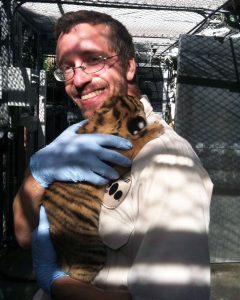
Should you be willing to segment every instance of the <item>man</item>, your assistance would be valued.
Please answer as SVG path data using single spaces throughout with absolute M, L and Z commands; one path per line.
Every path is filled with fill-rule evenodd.
M 40 225 L 34 230 L 32 242 L 34 269 L 40 286 L 55 299 L 114 299 L 205 300 L 209 299 L 210 274 L 208 244 L 209 207 L 212 189 L 211 180 L 188 142 L 179 136 L 154 112 L 145 95 L 141 99 L 144 105 L 148 122 L 161 121 L 164 127 L 164 133 L 144 147 L 133 161 L 130 173 L 116 181 L 115 185 L 122 193 L 122 197 L 117 202 L 111 194 L 106 194 L 101 212 L 99 230 L 108 251 L 107 263 L 96 277 L 91 285 L 71 279 L 57 266 L 56 257 L 49 235 L 47 219 L 42 207 L 40 213 Z M 80 11 L 63 15 L 58 22 L 56 29 L 57 35 L 57 60 L 59 68 L 56 73 L 57 78 L 65 81 L 65 89 L 67 93 L 79 107 L 86 118 L 90 117 L 106 98 L 125 93 L 133 94 L 138 92 L 134 83 L 136 68 L 132 38 L 124 26 L 116 20 L 107 15 L 90 11 Z M 106 160 L 125 165 L 131 164 L 125 157 L 104 147 L 130 148 L 126 140 L 106 135 L 88 135 L 84 137 L 75 133 L 80 124 L 76 124 L 69 128 L 52 143 L 39 151 L 31 159 L 29 172 L 14 201 L 15 228 L 18 241 L 23 246 L 28 246 L 31 241 L 31 232 L 37 224 L 41 196 L 48 185 L 55 180 L 80 181 L 86 180 L 96 184 L 104 184 L 109 180 L 117 179 L 118 174 L 106 164 Z M 35 299 L 50 299 L 38 294 Z

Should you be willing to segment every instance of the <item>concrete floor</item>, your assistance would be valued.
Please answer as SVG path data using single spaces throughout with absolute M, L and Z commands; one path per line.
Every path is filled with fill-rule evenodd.
M 211 282 L 212 280 L 211 287 L 211 300 L 240 300 L 240 264 L 238 263 L 236 264 L 230 263 L 228 264 L 212 264 L 211 267 L 211 275 L 212 277 Z

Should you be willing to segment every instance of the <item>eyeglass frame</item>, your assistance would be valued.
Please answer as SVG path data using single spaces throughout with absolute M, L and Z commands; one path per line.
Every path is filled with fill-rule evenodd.
M 114 54 L 114 55 L 107 57 L 106 57 L 99 55 L 98 58 L 102 60 L 103 64 L 103 66 L 98 70 L 90 73 L 85 71 L 88 68 L 84 66 L 84 60 L 80 66 L 73 67 L 67 66 L 65 67 L 73 71 L 73 73 L 72 77 L 68 79 L 60 80 L 56 74 L 57 72 L 61 72 L 62 76 L 65 77 L 64 75 L 64 71 L 59 68 L 55 69 L 53 73 L 56 80 L 60 82 L 64 82 L 70 80 L 74 77 L 75 72 L 75 68 L 76 69 L 80 68 L 85 74 L 92 74 L 96 73 L 100 71 L 105 67 L 106 61 L 106 60 L 110 59 L 119 55 L 120 54 Z

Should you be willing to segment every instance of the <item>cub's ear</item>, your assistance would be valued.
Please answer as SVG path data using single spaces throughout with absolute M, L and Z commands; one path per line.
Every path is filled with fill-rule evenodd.
M 138 133 L 146 128 L 147 124 L 146 120 L 141 116 L 137 116 L 137 117 L 130 119 L 127 123 L 127 127 L 129 132 L 133 135 L 139 134 Z

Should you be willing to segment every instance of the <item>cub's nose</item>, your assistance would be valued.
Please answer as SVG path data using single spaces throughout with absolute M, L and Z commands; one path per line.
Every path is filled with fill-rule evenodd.
M 141 131 L 146 128 L 147 124 L 146 120 L 142 117 L 140 116 L 138 116 L 134 118 L 129 120 L 127 123 L 127 127 L 129 132 L 133 135 L 135 135 L 137 134 Z

